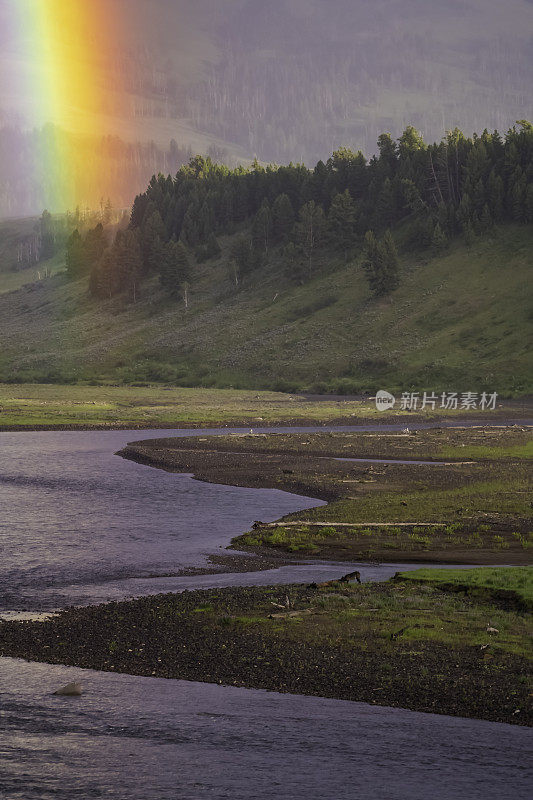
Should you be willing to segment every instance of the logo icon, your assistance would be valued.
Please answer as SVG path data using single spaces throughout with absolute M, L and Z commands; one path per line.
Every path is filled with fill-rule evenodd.
M 387 391 L 383 390 L 379 390 L 376 394 L 375 400 L 377 411 L 385 411 L 393 407 L 395 403 L 395 397 Z

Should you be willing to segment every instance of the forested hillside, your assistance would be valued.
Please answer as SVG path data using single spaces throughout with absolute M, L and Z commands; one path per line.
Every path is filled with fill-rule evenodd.
M 387 133 L 379 138 L 379 155 L 367 162 L 363 155 L 342 148 L 313 170 L 297 165 L 230 169 L 197 156 L 174 177 L 153 177 L 146 192 L 135 199 L 129 221 L 106 224 L 105 214 L 78 227 L 71 217 L 65 272 L 0 296 L 0 314 L 4 322 L 1 380 L 161 382 L 178 385 L 204 385 L 347 392 L 417 388 L 453 391 L 486 390 L 519 395 L 533 388 L 528 342 L 532 324 L 529 298 L 533 247 L 533 128 L 523 121 L 503 136 L 486 132 L 469 140 L 456 130 L 440 143 L 428 147 L 412 127 L 396 143 Z
M 128 229 L 119 231 L 113 244 L 107 248 L 102 224 L 82 237 L 75 229 L 67 246 L 67 269 L 73 278 L 90 271 L 90 292 L 99 298 L 127 292 L 135 301 L 148 274 L 157 274 L 165 291 L 174 298 L 183 297 L 186 307 L 195 281 L 196 265 L 221 253 L 217 236 L 239 234 L 232 243 L 226 268 L 236 291 L 256 272 L 268 273 L 274 254 L 282 258 L 287 278 L 301 285 L 312 278 L 317 269 L 317 260 L 326 253 L 342 253 L 346 260 L 363 251 L 363 266 L 374 296 L 385 296 L 398 286 L 398 247 L 405 253 L 428 249 L 441 253 L 459 233 L 470 243 L 475 236 L 487 236 L 495 224 L 506 222 L 533 223 L 533 126 L 523 120 L 502 136 L 497 132 L 466 138 L 457 128 L 438 144 L 426 145 L 418 132 L 410 125 L 396 143 L 387 132 L 378 138 L 379 155 L 368 162 L 362 153 L 343 148 L 311 170 L 302 165 L 237 167 L 234 171 L 198 155 L 175 175 L 153 177 L 146 192 L 135 199 Z M 396 243 L 390 230 L 397 226 Z

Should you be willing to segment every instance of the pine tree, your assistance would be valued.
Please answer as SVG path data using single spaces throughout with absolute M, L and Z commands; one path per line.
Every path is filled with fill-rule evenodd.
M 427 204 L 423 201 L 418 189 L 411 179 L 402 179 L 400 184 L 401 188 L 401 193 L 403 201 L 404 209 L 413 214 L 418 215 L 422 213 L 427 209 Z
M 90 266 L 99 261 L 108 245 L 107 238 L 102 223 L 98 223 L 94 228 L 88 230 L 84 240 L 84 244 L 87 263 Z
M 526 191 L 525 202 L 524 207 L 525 205 L 525 221 L 529 223 L 533 223 L 533 182 L 528 184 Z
M 384 133 L 380 135 L 379 134 L 377 142 L 379 151 L 379 157 L 378 162 L 381 173 L 386 177 L 392 178 L 396 172 L 398 152 L 397 146 L 390 133 Z
M 440 252 L 446 248 L 448 241 L 446 235 L 440 225 L 438 221 L 434 227 L 432 238 L 432 245 L 435 251 Z
M 130 227 L 135 228 L 140 228 L 143 223 L 148 201 L 146 194 L 136 195 L 134 200 L 130 217 Z
M 355 204 L 348 190 L 342 193 L 336 194 L 332 201 L 328 215 L 327 222 L 328 233 L 333 243 L 344 251 L 346 261 L 347 260 L 349 248 L 353 246 L 356 236 L 356 220 L 357 216 Z
M 487 193 L 490 213 L 495 222 L 499 222 L 503 219 L 504 213 L 504 186 L 502 178 L 496 173 L 495 169 L 492 169 L 489 175 L 487 186 Z
M 485 204 L 482 211 L 479 224 L 481 231 L 486 233 L 492 229 L 493 225 L 493 221 L 490 212 L 488 204 Z
M 386 228 L 393 222 L 395 215 L 395 200 L 391 182 L 389 178 L 386 178 L 378 196 L 376 218 L 378 225 L 382 228 Z
M 105 251 L 97 265 L 94 266 L 91 272 L 90 285 L 91 292 L 96 296 L 110 299 L 116 293 L 117 287 L 117 277 L 116 277 L 114 256 L 111 247 Z
M 386 231 L 381 241 L 377 240 L 372 230 L 365 233 L 365 245 L 363 266 L 372 292 L 376 297 L 386 295 L 396 288 L 399 282 L 398 275 L 399 261 L 395 245 L 390 231 Z
M 249 237 L 242 235 L 235 239 L 230 248 L 230 258 L 236 262 L 239 279 L 246 275 L 253 270 L 256 265 L 256 261 L 253 250 L 251 241 Z
M 83 241 L 77 227 L 67 240 L 65 261 L 68 276 L 72 278 L 76 278 L 83 274 L 87 268 L 87 260 Z
M 39 221 L 40 235 L 41 236 L 40 259 L 44 260 L 53 257 L 55 250 L 55 239 L 52 215 L 45 209 L 43 212 Z
M 161 217 L 159 211 L 155 210 L 145 221 L 141 229 L 141 236 L 140 241 L 143 263 L 143 267 L 146 272 L 157 269 L 157 251 L 161 243 L 165 241 L 166 233 L 165 227 Z
M 181 228 L 180 239 L 187 247 L 194 248 L 199 244 L 201 240 L 198 210 L 193 204 L 186 211 Z
M 184 283 L 189 281 L 191 274 L 191 268 L 189 258 L 185 247 L 181 241 L 171 240 L 163 246 L 162 256 L 159 267 L 160 271 L 160 282 L 163 288 L 171 297 L 176 298 L 180 295 Z
M 218 241 L 214 233 L 211 233 L 208 239 L 206 247 L 207 249 L 207 257 L 210 258 L 218 257 L 221 253 L 221 249 Z
M 269 245 L 272 227 L 272 217 L 268 202 L 265 198 L 252 223 L 252 239 L 253 247 L 258 251 L 267 254 Z
M 375 291 L 376 281 L 376 276 L 379 269 L 379 264 L 380 254 L 378 241 L 373 231 L 370 230 L 366 232 L 364 239 L 364 249 L 363 268 L 372 291 Z
M 141 280 L 142 272 L 142 258 L 137 231 L 133 230 L 127 230 L 117 234 L 115 241 L 114 250 L 117 270 L 119 275 L 120 290 L 129 292 L 134 303 L 136 302 L 138 294 L 138 287 Z
M 300 284 L 303 284 L 307 275 L 307 268 L 302 256 L 301 250 L 296 246 L 294 242 L 289 241 L 283 249 L 283 254 L 285 265 L 285 273 L 290 280 L 293 280 Z
M 324 212 L 321 206 L 317 206 L 314 201 L 309 201 L 300 209 L 298 222 L 294 225 L 293 234 L 296 244 L 299 246 L 307 264 L 307 275 L 311 275 L 313 263 L 313 257 L 324 236 L 326 224 Z
M 283 193 L 277 196 L 272 206 L 272 227 L 273 237 L 278 241 L 286 241 L 294 224 L 294 211 L 290 200 L 287 194 Z
M 383 271 L 381 285 L 382 289 L 381 293 L 386 294 L 395 289 L 399 284 L 399 260 L 397 250 L 391 233 L 388 229 L 384 235 L 381 244 L 383 255 Z
M 524 175 L 522 174 L 519 179 L 511 184 L 510 195 L 510 207 L 512 219 L 518 222 L 524 221 L 526 212 L 525 205 L 527 187 Z
M 457 212 L 457 219 L 464 232 L 467 227 L 472 227 L 473 209 L 469 194 L 465 192 L 462 197 Z

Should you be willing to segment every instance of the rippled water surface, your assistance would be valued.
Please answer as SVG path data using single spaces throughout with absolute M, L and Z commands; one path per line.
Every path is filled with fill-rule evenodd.
M 97 601 L 131 594 L 135 587 L 133 580 L 144 579 L 140 594 L 147 586 L 147 576 L 173 573 L 185 567 L 205 563 L 205 553 L 221 552 L 233 536 L 246 530 L 255 519 L 272 520 L 288 512 L 321 504 L 317 501 L 270 489 L 260 490 L 215 485 L 133 463 L 113 455 L 130 440 L 171 434 L 182 435 L 196 432 L 122 431 L 118 432 L 62 432 L 0 433 L 0 609 L 47 609 L 71 603 Z
M 528 748 L 532 738 L 527 730 L 512 726 L 370 706 L 366 704 L 256 691 L 198 683 L 110 674 L 5 659 L 0 677 L 3 734 L 0 755 L 5 766 L 4 797 L 13 800 L 92 798 L 155 800 L 194 800 L 198 798 L 332 800 L 422 800 L 439 799 L 492 800 L 529 798 Z M 49 694 L 58 686 L 75 679 L 83 681 L 87 693 L 80 698 L 65 698 Z
M 523 728 L 370 706 L 362 704 L 185 682 L 117 675 L 0 658 L 0 800 L 26 800 L 115 798 L 119 800 L 187 800 L 197 798 L 298 798 L 402 800 L 421 798 L 525 798 L 528 794 L 526 745 L 531 744 L 530 732 Z M 349 570 L 350 565 L 312 564 L 256 573 L 175 577 L 171 573 L 204 563 L 206 554 L 217 553 L 256 519 L 273 520 L 288 512 L 317 505 L 318 501 L 277 491 L 216 486 L 133 463 L 112 455 L 130 440 L 168 435 L 185 436 L 199 431 L 154 431 L 0 433 L 0 615 L 22 610 L 35 611 L 177 589 L 245 583 L 266 583 L 324 578 Z M 74 678 L 82 681 L 86 690 L 81 698 L 60 698 L 50 692 Z M 364 579 L 386 578 L 402 565 L 364 566 Z

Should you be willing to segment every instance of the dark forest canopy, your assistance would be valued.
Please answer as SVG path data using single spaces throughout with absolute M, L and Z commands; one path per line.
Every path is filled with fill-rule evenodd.
M 153 176 L 146 191 L 135 198 L 127 233 L 120 232 L 114 244 L 97 261 L 84 262 L 91 273 L 92 293 L 105 297 L 128 289 L 135 295 L 144 277 L 158 272 L 163 287 L 173 298 L 182 294 L 181 287 L 194 283 L 194 264 L 220 254 L 218 236 L 235 234 L 228 255 L 228 273 L 236 287 L 253 271 L 267 268 L 273 248 L 283 254 L 288 276 L 298 282 L 305 282 L 314 272 L 317 254 L 326 249 L 342 251 L 346 258 L 362 251 L 363 264 L 373 295 L 385 294 L 396 288 L 398 260 L 392 231 L 407 221 L 409 234 L 400 241 L 404 252 L 425 247 L 443 250 L 451 237 L 463 234 L 467 240 L 486 233 L 496 224 L 508 222 L 533 223 L 533 126 L 522 119 L 504 136 L 486 131 L 469 139 L 456 128 L 439 143 L 428 145 L 411 125 L 396 141 L 387 132 L 378 137 L 378 154 L 368 161 L 362 153 L 342 147 L 325 162 L 319 161 L 313 170 L 299 164 L 240 167 L 232 169 L 197 154 L 173 176 Z M 78 239 L 71 244 L 79 249 Z

